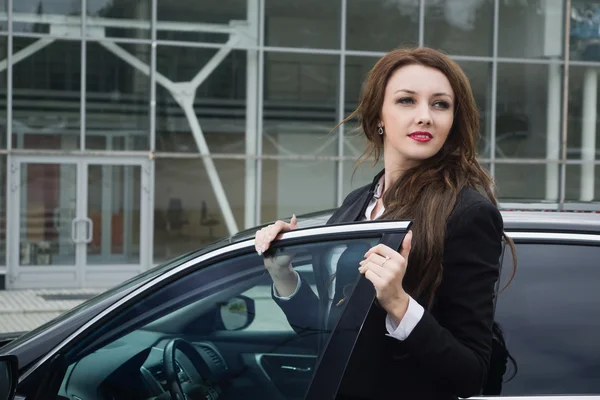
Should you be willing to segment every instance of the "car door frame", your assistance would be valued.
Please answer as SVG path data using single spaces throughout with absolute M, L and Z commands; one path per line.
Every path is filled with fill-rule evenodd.
M 19 387 L 31 377 L 35 377 L 38 370 L 52 371 L 49 365 L 54 361 L 61 359 L 60 355 L 68 351 L 94 332 L 95 328 L 131 307 L 140 299 L 192 273 L 208 267 L 225 259 L 231 259 L 254 252 L 254 238 L 227 245 L 187 260 L 180 264 L 146 282 L 101 312 L 70 335 L 22 373 L 19 379 Z M 375 290 L 370 283 L 360 274 L 356 287 L 331 335 L 346 338 L 342 341 L 330 340 L 323 351 L 307 392 L 306 399 L 322 398 L 322 389 L 315 398 L 316 387 L 326 381 L 326 390 L 330 393 L 335 393 L 345 371 L 346 364 L 351 355 L 354 344 L 360 334 L 361 324 L 354 333 L 354 338 L 345 331 L 348 325 L 356 326 L 355 319 L 364 321 L 375 296 Z M 316 241 L 337 241 L 345 239 L 359 239 L 367 237 L 379 237 L 379 242 L 399 250 L 403 238 L 410 228 L 412 221 L 385 220 L 387 221 L 367 221 L 305 228 L 287 232 L 272 246 L 274 250 L 283 246 L 306 244 Z M 342 350 L 347 356 L 346 361 L 332 356 Z M 34 395 L 30 400 L 38 400 L 38 396 Z M 206 272 L 219 273 L 218 269 Z M 54 382 L 53 378 L 46 381 Z M 47 395 L 46 390 L 40 390 Z

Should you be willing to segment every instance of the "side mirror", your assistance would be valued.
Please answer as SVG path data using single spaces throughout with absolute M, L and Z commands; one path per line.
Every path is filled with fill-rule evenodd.
M 18 383 L 18 360 L 16 356 L 9 355 L 0 356 L 0 400 L 12 400 L 14 399 Z
M 219 305 L 219 314 L 223 328 L 228 331 L 233 331 L 247 328 L 255 319 L 255 305 L 254 300 L 245 296 L 237 296 Z

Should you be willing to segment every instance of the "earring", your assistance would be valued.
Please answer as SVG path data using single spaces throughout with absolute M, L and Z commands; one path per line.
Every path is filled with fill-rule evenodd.
M 379 135 L 383 135 L 384 131 L 382 126 L 380 124 L 378 127 L 378 133 Z

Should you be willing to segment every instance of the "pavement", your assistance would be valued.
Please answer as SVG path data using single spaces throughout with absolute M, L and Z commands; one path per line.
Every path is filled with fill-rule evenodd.
M 53 290 L 45 289 L 43 290 L 0 290 L 0 333 L 22 332 L 31 330 L 36 328 L 101 292 L 101 290 L 84 289 L 78 290 Z

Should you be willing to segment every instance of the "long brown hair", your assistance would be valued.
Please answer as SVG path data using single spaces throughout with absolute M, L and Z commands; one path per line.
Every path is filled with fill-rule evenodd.
M 413 238 L 409 264 L 404 281 L 404 289 L 414 297 L 425 296 L 432 306 L 435 293 L 442 280 L 444 247 L 447 221 L 455 206 L 460 191 L 467 186 L 485 193 L 496 207 L 497 201 L 493 192 L 493 180 L 477 161 L 476 144 L 480 134 L 479 114 L 468 78 L 457 64 L 444 53 L 428 48 L 408 48 L 394 50 L 382 57 L 369 72 L 363 88 L 358 108 L 341 123 L 357 118 L 367 141 L 367 147 L 357 166 L 372 156 L 375 165 L 380 159 L 383 149 L 383 136 L 377 134 L 386 86 L 393 73 L 400 68 L 409 65 L 421 65 L 439 70 L 447 77 L 455 94 L 455 113 L 452 127 L 445 143 L 437 154 L 403 173 L 399 179 L 386 189 L 383 199 L 385 211 L 381 219 L 413 219 Z M 513 252 L 513 278 L 516 271 L 516 253 L 513 241 L 504 234 L 505 240 Z

